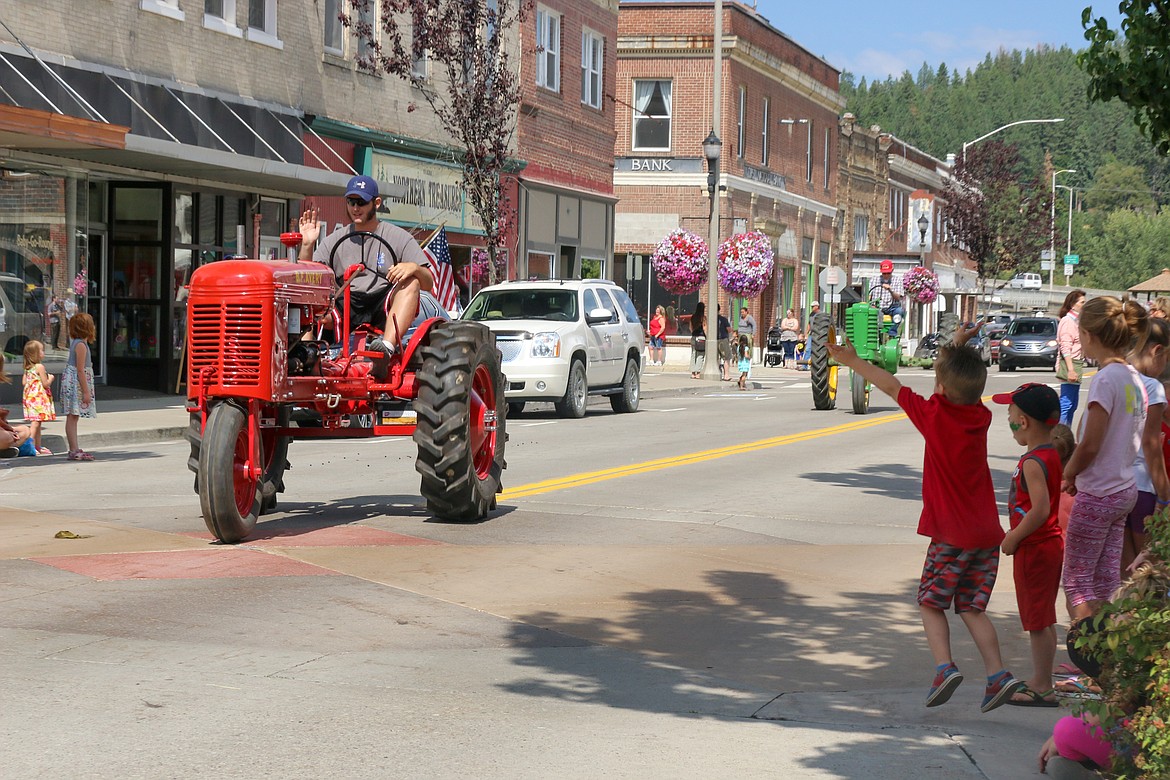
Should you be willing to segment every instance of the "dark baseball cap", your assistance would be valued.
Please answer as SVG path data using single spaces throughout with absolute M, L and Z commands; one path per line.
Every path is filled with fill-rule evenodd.
M 1023 413 L 1032 418 L 1049 425 L 1054 425 L 1058 423 L 1060 418 L 1060 402 L 1056 391 L 1046 385 L 1038 383 L 1025 383 L 1009 393 L 994 394 L 992 399 L 995 403 L 1004 404 L 1015 404 Z
M 345 193 L 345 197 L 357 197 L 367 203 L 380 196 L 377 182 L 373 178 L 363 175 L 358 175 L 350 179 Z

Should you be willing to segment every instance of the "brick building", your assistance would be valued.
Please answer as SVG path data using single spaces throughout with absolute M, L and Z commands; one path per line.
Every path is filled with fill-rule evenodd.
M 837 193 L 837 118 L 843 104 L 838 92 L 839 71 L 786 36 L 748 5 L 732 1 L 724 3 L 721 124 L 715 130 L 723 144 L 720 165 L 720 238 L 747 230 L 762 230 L 772 241 L 776 255 L 775 275 L 760 298 L 747 302 L 762 331 L 792 306 L 803 318 L 817 294 L 816 273 L 832 260 Z M 707 289 L 691 295 L 670 295 L 654 282 L 648 259 L 658 241 L 674 228 L 685 228 L 707 239 L 710 205 L 701 143 L 712 128 L 714 3 L 708 2 L 625 2 L 620 5 L 615 98 L 617 113 L 614 183 L 619 200 L 615 228 L 615 279 L 624 280 L 640 311 L 667 304 L 675 319 L 686 316 Z M 740 301 L 729 302 L 721 292 L 725 312 L 738 310 Z
M 613 229 L 615 197 L 613 191 L 614 93 L 618 13 L 617 0 L 541 0 L 535 4 L 521 38 L 521 76 L 522 98 L 518 120 L 518 156 L 526 165 L 519 176 L 518 209 L 520 226 L 517 276 L 524 278 L 610 277 L 613 272 Z
M 345 221 L 341 192 L 353 172 L 379 177 L 389 198 L 382 217 L 424 234 L 444 223 L 457 264 L 483 239 L 463 197 L 449 144 L 430 111 L 408 111 L 422 96 L 400 79 L 361 73 L 354 64 L 363 47 L 337 19 L 344 0 L 126 0 L 87 2 L 8 3 L 0 38 L 0 69 L 6 73 L 0 93 L 0 274 L 16 277 L 29 288 L 28 306 L 42 306 L 54 296 L 70 297 L 94 315 L 100 333 L 94 352 L 98 382 L 174 391 L 180 374 L 185 323 L 184 283 L 195 266 L 234 254 L 284 254 L 278 236 L 300 212 L 304 198 L 321 205 L 328 230 Z M 64 354 L 49 353 L 50 370 L 59 370 Z M 368 21 L 379 24 L 377 3 L 372 3 Z
M 940 280 L 940 296 L 934 303 L 907 305 L 911 320 L 905 333 L 911 340 L 936 329 L 938 314 L 950 311 L 970 320 L 975 305 L 976 272 L 967 254 L 947 239 L 945 186 L 953 168 L 950 162 L 937 159 L 875 126 L 863 128 L 852 114 L 844 114 L 840 120 L 839 157 L 840 228 L 836 237 L 837 255 L 848 270 L 851 283 L 857 285 L 876 281 L 882 259 L 893 261 L 896 275 L 920 264 L 935 271 Z

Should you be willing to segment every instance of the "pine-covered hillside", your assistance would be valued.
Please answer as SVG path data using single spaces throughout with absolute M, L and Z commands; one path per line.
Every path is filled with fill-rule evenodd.
M 1170 158 L 1157 155 L 1154 145 L 1139 134 L 1130 110 L 1115 100 L 1108 103 L 1093 102 L 1087 97 L 1088 77 L 1077 64 L 1077 52 L 1066 47 L 990 54 L 975 70 L 957 74 L 941 63 L 936 69 L 924 63 L 919 72 L 868 84 L 843 73 L 841 89 L 848 110 L 866 125 L 876 125 L 942 160 L 949 153 L 960 154 L 963 145 L 1006 124 L 1023 119 L 1064 118 L 1060 124 L 1024 124 L 1006 130 L 988 139 L 1018 146 L 1020 157 L 1019 180 L 1048 180 L 1043 167 L 1046 152 L 1051 153 L 1054 169 L 1076 169 L 1060 177 L 1059 184 L 1075 189 L 1071 249 L 1082 258 L 1072 284 L 1120 290 L 1150 277 L 1170 265 Z M 1056 234 L 1066 240 L 1068 192 L 1060 191 L 1057 198 Z M 1037 270 L 1039 257 L 1021 259 L 1018 270 Z M 1056 242 L 1063 252 L 1065 241 Z
M 978 67 L 965 73 L 952 72 L 944 63 L 935 68 L 924 63 L 916 76 L 906 72 L 900 78 L 870 83 L 856 83 L 850 73 L 843 74 L 840 93 L 846 100 L 846 109 L 866 125 L 875 125 L 943 160 L 949 152 L 959 154 L 963 144 L 1008 123 L 1022 119 L 1065 118 L 1064 123 L 1021 125 L 994 136 L 997 140 L 1018 145 L 1027 166 L 1042 166 L 1045 150 L 1051 151 L 1055 167 L 1077 169 L 1077 175 L 1062 177 L 1061 182 L 1087 188 L 1100 168 L 1112 158 L 1125 165 L 1137 166 L 1160 204 L 1170 203 L 1170 160 L 1157 155 L 1152 144 L 1140 135 L 1127 108 L 1117 101 L 1106 104 L 1090 102 L 1087 96 L 1088 76 L 1077 66 L 1075 50 L 1064 48 L 990 53 Z

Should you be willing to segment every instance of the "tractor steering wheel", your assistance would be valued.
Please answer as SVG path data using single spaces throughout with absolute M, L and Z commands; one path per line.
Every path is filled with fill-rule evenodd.
M 364 246 L 366 238 L 372 238 L 381 243 L 388 253 L 392 261 L 390 265 L 397 265 L 398 258 L 396 253 L 385 238 L 375 232 L 369 231 L 354 231 L 339 239 L 334 245 L 329 255 L 328 264 L 336 275 L 333 263 L 337 252 L 344 241 L 352 241 L 361 236 L 362 254 L 362 260 L 361 264 L 366 272 L 372 273 L 388 281 L 386 274 L 376 269 L 365 265 L 364 258 Z M 340 293 L 358 275 L 354 276 L 344 282 L 338 292 Z

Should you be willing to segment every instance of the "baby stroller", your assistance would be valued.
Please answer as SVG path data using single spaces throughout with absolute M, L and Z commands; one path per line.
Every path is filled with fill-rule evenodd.
M 784 356 L 784 350 L 783 343 L 781 338 L 782 332 L 778 324 L 772 326 L 766 334 L 765 349 L 763 357 L 763 364 L 768 367 L 773 367 L 783 362 Z

